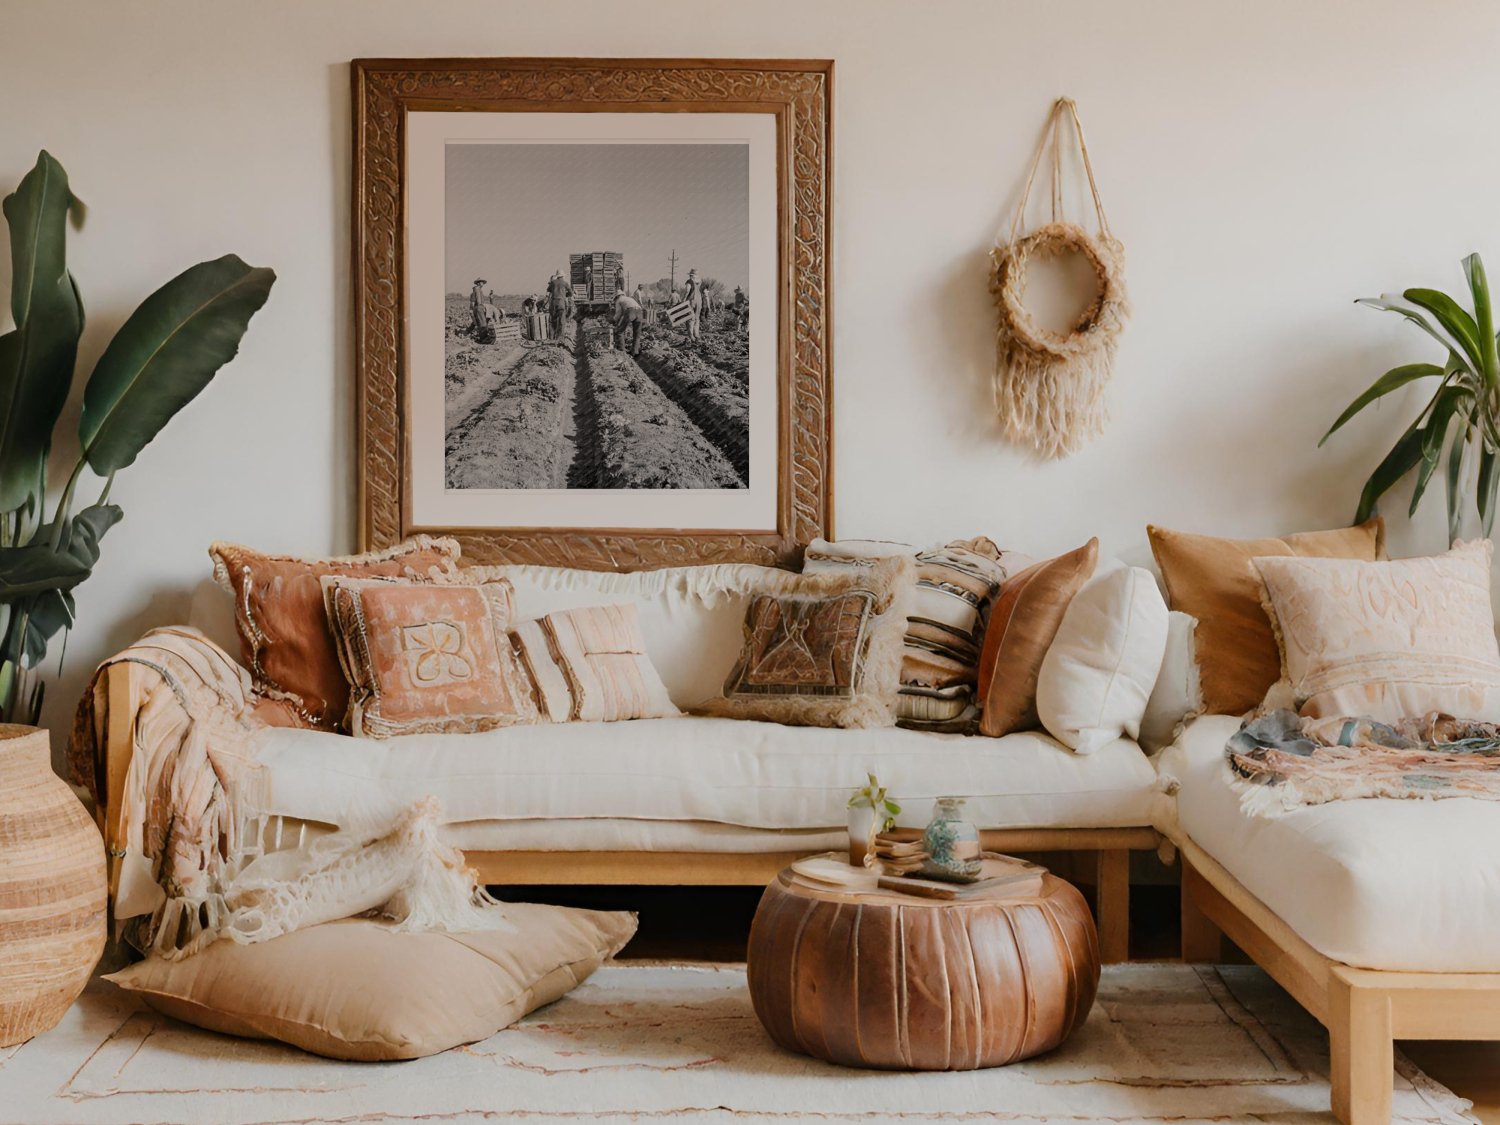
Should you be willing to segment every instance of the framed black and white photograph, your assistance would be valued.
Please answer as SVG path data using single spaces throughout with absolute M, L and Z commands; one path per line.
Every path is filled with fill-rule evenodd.
M 551 561 L 562 555 L 615 569 L 714 559 L 778 562 L 830 527 L 827 283 L 827 64 L 507 60 L 356 62 L 356 308 L 360 403 L 362 540 L 373 547 L 419 531 L 459 535 L 467 555 L 493 561 Z M 401 121 L 391 137 L 374 127 Z M 393 141 L 392 160 L 375 159 Z

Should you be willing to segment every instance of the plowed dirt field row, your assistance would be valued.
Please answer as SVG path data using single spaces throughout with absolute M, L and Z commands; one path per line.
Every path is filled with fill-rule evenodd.
M 715 489 L 744 487 L 734 466 L 694 422 L 626 353 L 594 345 L 581 345 L 577 357 L 580 440 L 573 487 L 662 489 L 669 488 Z
M 653 381 L 693 422 L 733 466 L 741 486 L 748 485 L 749 472 L 748 423 L 748 396 L 746 383 L 689 351 L 673 348 L 658 337 L 645 340 L 636 359 Z
M 576 375 L 571 354 L 563 347 L 554 345 L 529 348 L 513 345 L 486 371 L 481 369 L 457 395 L 451 394 L 448 402 L 445 475 L 448 488 L 568 488 L 575 455 L 575 399 Z

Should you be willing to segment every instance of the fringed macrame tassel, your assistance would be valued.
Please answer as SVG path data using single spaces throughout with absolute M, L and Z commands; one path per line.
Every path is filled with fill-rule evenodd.
M 1129 314 L 1123 275 L 1123 247 L 1110 233 L 1074 102 L 1064 97 L 1055 103 L 1007 237 L 998 238 L 992 253 L 990 288 L 997 308 L 996 407 L 1004 433 L 1010 440 L 1029 447 L 1043 459 L 1058 459 L 1072 453 L 1101 433 L 1107 417 L 1105 391 L 1111 376 L 1119 335 Z M 1039 326 L 1024 304 L 1027 270 L 1033 259 L 1042 260 L 1066 253 L 1080 253 L 1094 269 L 1097 291 L 1092 302 L 1066 334 Z M 1065 114 L 1071 117 L 1096 210 L 1098 236 L 1061 219 L 1060 127 Z M 1027 204 L 1047 144 L 1052 147 L 1052 221 L 1024 237 L 1019 237 Z

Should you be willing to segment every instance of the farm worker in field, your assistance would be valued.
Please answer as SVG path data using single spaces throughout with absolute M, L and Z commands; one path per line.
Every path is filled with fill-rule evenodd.
M 623 292 L 616 296 L 613 312 L 614 344 L 616 348 L 624 346 L 627 331 L 633 333 L 628 351 L 633 355 L 639 354 L 639 350 L 643 318 L 643 310 L 640 303 Z
M 624 293 L 626 289 L 626 279 L 625 272 L 622 265 L 617 268 L 615 275 L 615 289 L 617 293 Z
M 684 298 L 689 305 L 690 313 L 687 323 L 687 330 L 689 339 L 698 340 L 700 332 L 700 316 L 702 311 L 704 298 L 702 285 L 695 269 L 690 269 L 686 283 Z
M 484 289 L 486 279 L 475 279 L 470 297 L 473 326 L 473 330 L 477 332 L 489 327 L 488 310 L 492 307 Z
M 560 339 L 563 335 L 566 308 L 570 295 L 568 284 L 559 270 L 553 276 L 548 287 L 548 304 L 552 337 Z
M 748 324 L 749 308 L 748 298 L 741 287 L 736 285 L 733 302 L 733 312 L 737 328 L 742 334 L 746 329 Z
M 590 301 L 593 297 L 592 280 L 592 269 L 591 264 L 584 264 L 584 273 L 585 299 Z

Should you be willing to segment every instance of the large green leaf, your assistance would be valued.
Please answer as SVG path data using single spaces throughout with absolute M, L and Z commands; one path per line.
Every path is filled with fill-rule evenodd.
M 1434 364 L 1420 363 L 1399 366 L 1384 374 L 1350 404 L 1320 440 L 1320 447 L 1335 432 L 1367 406 L 1382 397 L 1418 379 L 1441 376 L 1445 373 L 1445 369 Z
M 1414 424 L 1401 437 L 1371 475 L 1362 492 L 1354 522 L 1358 524 L 1368 519 L 1375 513 L 1378 500 L 1398 481 L 1421 461 L 1424 435 L 1423 430 Z
M 101 476 L 130 465 L 173 415 L 202 391 L 221 366 L 233 358 L 251 317 L 266 301 L 276 276 L 269 268 L 252 268 L 232 254 L 191 267 L 148 297 L 117 332 L 88 379 L 80 422 L 80 440 L 88 465 Z
M 0 601 L 9 602 L 44 591 L 70 589 L 88 577 L 91 567 L 67 552 L 54 549 L 47 543 L 34 543 L 25 546 L 0 548 Z
M 1422 288 L 1410 288 L 1403 293 L 1405 299 L 1428 311 L 1448 333 L 1458 340 L 1475 371 L 1480 372 L 1484 371 L 1484 355 L 1477 326 L 1472 316 L 1448 295 L 1437 290 Z
M 82 305 L 66 268 L 65 245 L 68 212 L 75 202 L 62 166 L 44 150 L 36 164 L 2 205 L 11 240 L 12 274 L 11 306 L 16 328 L 0 337 L 0 511 L 13 511 L 40 493 L 42 472 L 55 424 L 69 393 L 83 321 Z

